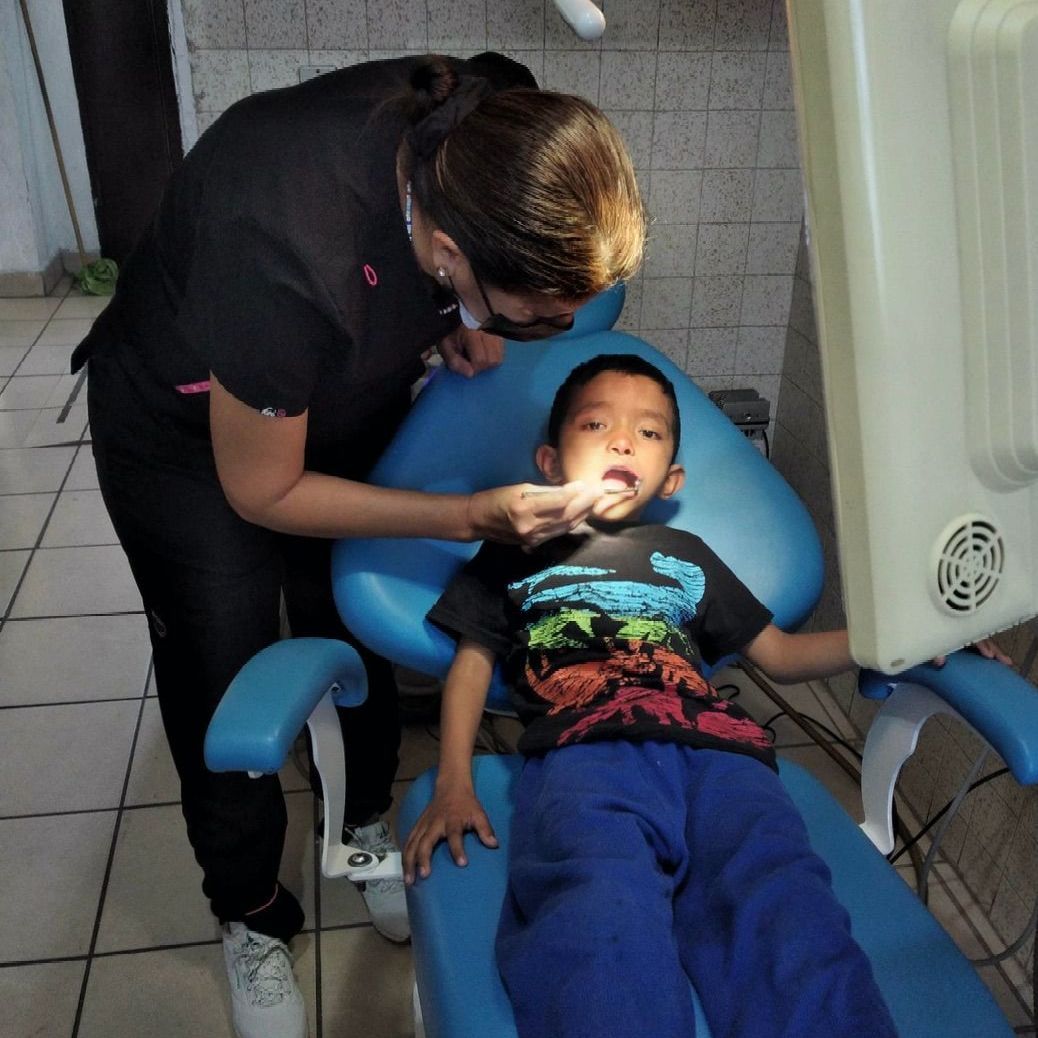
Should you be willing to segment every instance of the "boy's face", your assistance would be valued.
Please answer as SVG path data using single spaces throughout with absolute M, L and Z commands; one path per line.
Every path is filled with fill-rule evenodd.
M 684 483 L 684 469 L 670 462 L 674 452 L 672 404 L 659 385 L 647 376 L 605 370 L 577 391 L 561 428 L 557 448 L 542 444 L 535 457 L 539 468 L 549 482 L 559 484 L 579 479 L 591 485 L 600 484 L 605 489 L 634 488 L 628 493 L 602 496 L 595 504 L 593 514 L 606 520 L 635 519 L 653 497 L 670 498 Z

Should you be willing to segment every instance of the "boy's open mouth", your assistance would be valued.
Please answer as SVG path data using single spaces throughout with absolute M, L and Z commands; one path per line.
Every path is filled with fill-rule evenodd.
M 606 492 L 619 492 L 627 490 L 638 490 L 641 480 L 633 470 L 623 466 L 615 466 L 608 469 L 603 473 L 602 480 Z

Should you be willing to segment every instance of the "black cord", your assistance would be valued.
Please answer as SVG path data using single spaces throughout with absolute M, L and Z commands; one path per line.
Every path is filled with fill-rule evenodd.
M 912 837 L 898 850 L 888 855 L 887 859 L 892 865 L 908 850 L 913 846 L 935 825 L 943 818 L 952 805 L 954 799 L 947 803 Z M 967 795 L 982 785 L 1009 772 L 1009 768 L 1002 768 L 972 783 L 967 790 Z
M 765 457 L 770 459 L 770 442 L 766 430 L 762 430 L 762 435 L 765 447 Z

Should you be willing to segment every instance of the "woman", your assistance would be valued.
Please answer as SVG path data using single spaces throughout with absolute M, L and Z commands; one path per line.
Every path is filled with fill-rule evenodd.
M 305 1015 L 284 945 L 303 925 L 300 903 L 276 882 L 286 823 L 279 780 L 207 772 L 201 755 L 205 730 L 224 689 L 245 660 L 278 637 L 281 595 L 293 634 L 347 637 L 332 604 L 329 574 L 330 538 L 378 535 L 541 542 L 584 518 L 596 495 L 574 484 L 563 498 L 523 500 L 516 486 L 465 495 L 432 495 L 373 487 L 361 482 L 406 412 L 423 352 L 438 343 L 447 365 L 469 376 L 500 362 L 502 338 L 539 339 L 567 328 L 582 301 L 636 271 L 644 242 L 644 216 L 629 158 L 615 131 L 595 108 L 578 99 L 539 91 L 525 67 L 489 53 L 474 59 L 414 58 L 365 64 L 238 102 L 203 136 L 171 180 L 154 221 L 125 267 L 116 297 L 72 359 L 75 371 L 89 360 L 90 422 L 101 489 L 140 590 L 149 622 L 161 712 L 182 788 L 183 811 L 207 896 L 223 928 L 236 1030 L 244 1037 L 305 1034 Z M 399 739 L 395 688 L 387 662 L 364 652 L 371 690 L 366 705 L 343 717 L 347 759 L 347 827 L 355 841 L 379 851 L 393 847 L 382 815 L 390 805 Z M 390 940 L 408 938 L 401 886 L 383 881 L 363 891 L 375 925 Z

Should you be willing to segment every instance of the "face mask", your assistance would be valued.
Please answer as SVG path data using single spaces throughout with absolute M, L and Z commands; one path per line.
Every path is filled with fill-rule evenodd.
M 476 330 L 480 329 L 482 322 L 475 318 L 465 306 L 463 302 L 458 298 L 459 315 L 463 325 L 470 330 Z

